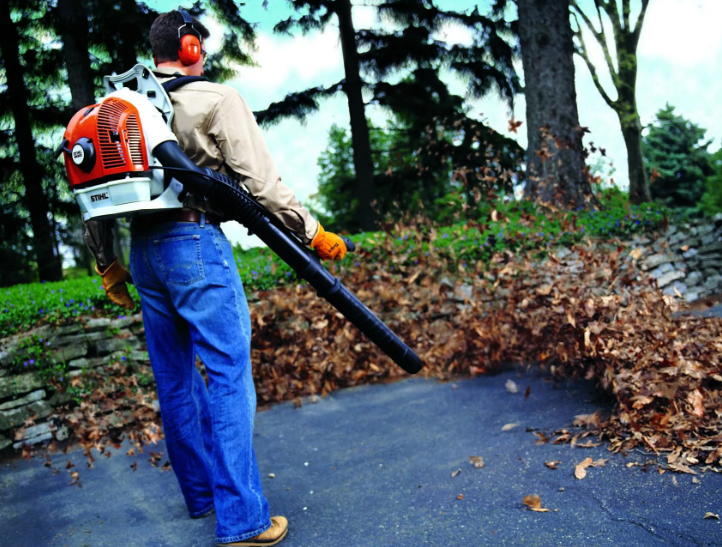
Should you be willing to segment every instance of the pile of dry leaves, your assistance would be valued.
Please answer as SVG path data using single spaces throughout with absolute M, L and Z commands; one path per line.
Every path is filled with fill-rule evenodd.
M 449 275 L 449 257 L 418 257 L 418 264 L 397 258 L 384 264 L 361 251 L 357 268 L 341 280 L 425 361 L 424 375 L 441 379 L 486 373 L 508 364 L 538 364 L 559 377 L 595 379 L 615 400 L 613 411 L 607 419 L 595 414 L 579 424 L 587 428 L 584 436 L 597 435 L 608 440 L 614 452 L 639 447 L 666 454 L 670 468 L 689 472 L 697 464 L 719 468 L 722 464 L 722 337 L 722 319 L 677 316 L 679 298 L 661 295 L 651 278 L 644 276 L 637 267 L 638 251 L 623 246 L 588 242 L 544 259 L 506 253 L 495 257 L 490 265 L 477 264 L 475 271 L 459 266 L 453 277 Z M 254 374 L 260 406 L 328 393 L 343 387 L 394 380 L 408 375 L 306 285 L 258 293 L 252 302 Z M 139 447 L 159 437 L 159 418 L 151 396 L 126 376 L 125 384 L 117 384 L 117 375 L 106 374 L 83 404 L 64 420 L 91 455 L 92 448 L 103 451 L 122 426 Z M 554 440 L 575 442 L 578 438 L 564 433 Z
M 589 243 L 575 247 L 562 260 L 553 255 L 542 261 L 509 253 L 495 257 L 490 268 L 471 273 L 467 270 L 455 282 L 445 278 L 444 265 L 430 260 L 393 275 L 362 259 L 360 268 L 342 281 L 420 355 L 426 366 L 421 374 L 446 379 L 456 375 L 476 375 L 513 363 L 533 363 L 549 369 L 555 376 L 594 379 L 615 398 L 613 414 L 603 421 L 597 413 L 582 422 L 591 432 L 609 440 L 613 451 L 624 451 L 640 445 L 657 453 L 667 453 L 670 468 L 685 472 L 696 463 L 719 467 L 722 463 L 722 319 L 679 316 L 680 299 L 660 294 L 654 282 L 637 268 L 638 252 L 623 245 Z M 306 286 L 263 293 L 252 307 L 254 333 L 253 356 L 259 401 L 263 404 L 326 393 L 342 387 L 394 379 L 407 375 Z

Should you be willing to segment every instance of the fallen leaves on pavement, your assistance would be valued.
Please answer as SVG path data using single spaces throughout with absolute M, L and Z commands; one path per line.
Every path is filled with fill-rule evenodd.
M 533 494 L 535 495 L 529 495 L 525 496 L 523 500 L 523 504 L 527 506 L 531 510 L 537 512 L 548 512 L 551 510 L 542 507 L 541 500 L 539 495 Z
M 470 464 L 471 464 L 476 468 L 483 468 L 485 465 L 485 463 L 482 456 L 469 456 Z
M 575 468 L 575 477 L 580 480 L 584 479 L 587 475 L 586 469 L 589 467 L 601 467 L 605 466 L 608 459 L 599 459 L 595 462 L 592 458 L 588 457 L 578 464 Z

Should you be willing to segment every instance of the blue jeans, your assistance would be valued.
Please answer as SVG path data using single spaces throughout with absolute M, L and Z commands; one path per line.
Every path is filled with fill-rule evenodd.
M 216 535 L 219 543 L 241 541 L 265 531 L 271 525 L 268 503 L 263 494 L 252 439 L 256 400 L 250 357 L 251 326 L 248 305 L 229 242 L 219 227 L 204 223 L 166 222 L 149 225 L 133 221 L 130 269 L 140 296 L 148 350 L 157 387 L 166 442 L 170 460 L 191 516 L 202 516 L 215 509 L 217 517 Z M 208 387 L 195 366 L 196 354 L 204 362 L 208 375 Z

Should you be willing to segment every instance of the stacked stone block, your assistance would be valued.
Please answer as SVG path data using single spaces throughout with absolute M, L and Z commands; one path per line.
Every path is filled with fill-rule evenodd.
M 0 450 L 10 447 L 17 449 L 24 444 L 35 444 L 55 438 L 62 441 L 68 433 L 62 429 L 56 430 L 48 419 L 52 414 L 55 407 L 65 402 L 60 394 L 55 392 L 34 372 L 13 374 L 9 367 L 17 357 L 23 357 L 22 341 L 33 336 L 43 339 L 44 343 L 49 342 L 52 350 L 50 357 L 51 362 L 66 364 L 65 375 L 70 378 L 80 375 L 87 369 L 107 366 L 125 357 L 130 364 L 145 368 L 149 362 L 147 352 L 141 350 L 145 344 L 142 316 L 138 315 L 112 320 L 108 318 L 94 318 L 81 323 L 60 327 L 46 326 L 5 339 L 0 347 Z M 22 425 L 33 416 L 36 424 L 22 430 Z
M 640 268 L 656 278 L 657 285 L 665 294 L 680 295 L 689 302 L 722 293 L 722 214 L 718 214 L 713 219 L 705 218 L 679 225 L 670 226 L 661 238 L 654 240 L 643 237 L 636 238 L 633 243 L 643 252 L 639 260 Z

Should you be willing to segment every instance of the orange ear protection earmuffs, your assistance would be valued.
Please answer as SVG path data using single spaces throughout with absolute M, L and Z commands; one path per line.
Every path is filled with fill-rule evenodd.
M 198 62 L 201 56 L 201 45 L 200 41 L 201 37 L 200 33 L 193 27 L 192 18 L 185 9 L 177 9 L 183 18 L 184 24 L 178 28 L 179 44 L 179 54 L 178 52 L 179 61 L 185 66 L 189 66 Z M 181 29 L 188 26 L 198 35 L 191 34 L 186 34 L 181 37 Z

